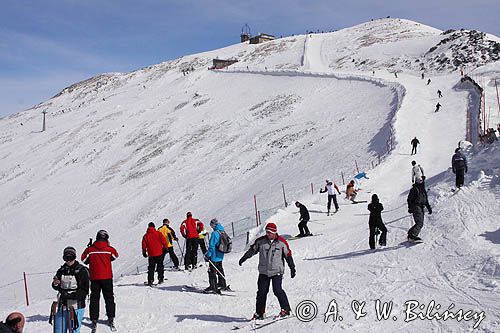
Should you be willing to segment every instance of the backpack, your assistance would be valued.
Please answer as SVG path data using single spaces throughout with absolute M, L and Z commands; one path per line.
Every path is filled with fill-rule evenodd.
M 228 234 L 224 231 L 218 231 L 218 232 L 220 236 L 220 240 L 218 245 L 217 248 L 220 252 L 225 253 L 230 253 L 232 250 L 232 240 Z

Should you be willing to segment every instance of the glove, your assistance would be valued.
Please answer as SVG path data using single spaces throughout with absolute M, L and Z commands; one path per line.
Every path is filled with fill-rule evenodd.
M 408 208 L 408 213 L 412 214 L 413 212 L 413 210 L 409 209 Z
M 146 258 L 147 258 L 147 255 L 144 251 L 143 253 L 143 257 Z
M 291 268 L 291 278 L 293 279 L 296 275 L 296 269 L 295 268 Z
M 69 298 L 69 295 L 67 291 L 61 291 L 60 293 L 59 300 L 61 303 L 65 303 Z
M 209 261 L 209 259 L 205 254 L 204 259 L 204 261 L 207 262 Z
M 241 258 L 240 259 L 238 263 L 239 263 L 239 266 L 243 266 L 242 265 L 246 259 L 243 257 Z
M 168 249 L 164 247 L 162 249 L 162 253 L 164 256 L 167 252 L 168 254 Z
M 178 238 L 176 237 L 173 239 L 176 241 L 178 241 Z
M 465 168 L 465 173 L 469 172 L 468 171 L 468 168 Z

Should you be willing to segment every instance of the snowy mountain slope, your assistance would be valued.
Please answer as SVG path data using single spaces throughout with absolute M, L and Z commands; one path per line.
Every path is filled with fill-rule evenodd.
M 261 54 L 246 64 L 234 65 L 241 70 L 215 74 L 201 69 L 209 63 L 209 55 L 251 53 L 255 46 L 241 45 L 169 62 L 133 73 L 106 76 L 107 83 L 97 86 L 104 78 L 80 84 L 36 109 L 49 108 L 49 130 L 39 134 L 39 114 L 32 110 L 2 120 L 1 189 L 10 195 L 1 199 L 2 249 L 17 248 L 22 258 L 30 258 L 29 267 L 17 258 L 7 258 L 8 271 L 1 274 L 6 283 L 17 278 L 22 270 L 56 270 L 61 250 L 66 244 L 82 245 L 100 228 L 107 228 L 122 257 L 115 264 L 115 272 L 127 272 L 144 262 L 139 255 L 139 240 L 147 221 L 169 216 L 178 224 L 186 209 L 205 219 L 217 215 L 223 223 L 251 213 L 253 192 L 271 208 L 281 204 L 280 183 L 286 183 L 289 195 L 306 203 L 312 213 L 311 230 L 321 236 L 291 242 L 299 275 L 291 281 L 287 271 L 284 285 L 294 308 L 301 300 L 312 299 L 319 305 L 319 318 L 307 324 L 294 319 L 273 325 L 262 331 L 328 331 L 334 328 L 365 333 L 374 327 L 391 331 L 469 331 L 474 323 L 430 320 L 405 323 L 401 315 L 405 300 L 415 299 L 427 305 L 432 298 L 446 309 L 453 302 L 457 308 L 485 311 L 486 319 L 479 325 L 485 333 L 499 329 L 498 292 L 498 174 L 497 147 L 470 153 L 469 186 L 451 197 L 452 175 L 448 169 L 453 148 L 465 135 L 467 92 L 453 89 L 460 77 L 456 74 L 439 73 L 428 87 L 417 72 L 400 74 L 397 79 L 387 71 L 377 71 L 376 78 L 359 79 L 363 66 L 342 76 L 316 73 L 328 71 L 332 50 L 324 50 L 335 33 L 291 38 L 297 40 L 274 55 Z M 180 292 L 180 286 L 191 283 L 206 285 L 206 271 L 168 273 L 166 286 L 152 290 L 141 287 L 145 275 L 129 276 L 117 281 L 118 319 L 120 331 L 161 332 L 168 328 L 181 332 L 196 329 L 212 332 L 226 331 L 252 314 L 256 287 L 256 259 L 249 260 L 241 269 L 236 264 L 241 253 L 236 252 L 227 256 L 224 268 L 236 296 L 216 297 Z M 382 164 L 371 171 L 359 199 L 369 199 L 370 193 L 378 193 L 386 209 L 383 217 L 390 230 L 387 250 L 367 251 L 367 212 L 365 204 L 353 205 L 341 200 L 341 211 L 333 217 L 325 217 L 325 197 L 307 195 L 311 181 L 320 186 L 326 177 L 339 181 L 340 169 L 353 173 L 353 159 L 358 159 L 363 169 L 386 142 L 376 135 L 387 138 L 389 124 L 394 128 L 395 148 Z M 410 184 L 410 161 L 414 158 L 425 167 L 435 214 L 427 216 L 422 235 L 426 243 L 409 249 L 399 245 L 411 223 L 404 204 Z M 34 306 L 23 310 L 30 318 L 30 331 L 47 331 L 43 316 L 49 305 L 49 277 L 31 282 L 37 286 Z M 298 216 L 293 205 L 271 217 L 284 235 L 295 235 Z M 376 298 L 394 302 L 399 319 L 376 322 L 372 305 Z M 338 301 L 345 321 L 326 324 L 319 320 L 333 297 Z M 354 299 L 367 302 L 368 317 L 354 321 L 349 303 Z M 409 142 L 414 135 L 422 142 L 417 156 L 411 158 Z M 3 293 L 2 304 L 22 301 L 22 294 Z M 434 113 L 438 87 L 444 95 L 442 112 Z M 178 72 L 190 63 L 200 67 L 186 77 Z M 270 293 L 268 313 L 280 311 L 274 298 Z M 486 75 L 493 77 L 498 74 L 494 68 Z M 386 20 L 365 24 L 375 27 Z M 44 246 L 34 249 L 34 241 Z

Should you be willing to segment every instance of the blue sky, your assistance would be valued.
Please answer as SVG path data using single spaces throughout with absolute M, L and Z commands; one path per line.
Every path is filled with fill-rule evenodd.
M 463 28 L 480 30 L 500 36 L 500 2 L 496 0 L 432 0 L 387 0 L 351 0 L 347 1 L 303 0 L 246 1 L 229 0 L 0 0 L 0 117 L 28 108 L 51 97 L 68 85 L 104 72 L 127 72 L 184 55 L 218 48 L 238 42 L 242 26 L 248 22 L 253 34 L 263 31 L 277 36 L 303 33 L 307 30 L 330 30 L 348 27 L 377 18 L 389 16 L 410 19 L 442 30 Z

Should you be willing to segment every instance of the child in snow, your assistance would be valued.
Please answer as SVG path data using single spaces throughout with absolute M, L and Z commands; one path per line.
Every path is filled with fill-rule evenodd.
M 369 238 L 369 243 L 370 249 L 375 249 L 375 239 L 376 229 L 379 229 L 381 232 L 379 243 L 380 246 L 386 246 L 386 240 L 387 230 L 382 220 L 381 213 L 384 209 L 383 206 L 379 201 L 377 194 L 373 194 L 371 203 L 368 206 L 368 210 L 370 211 L 369 222 L 369 231 L 370 229 Z

